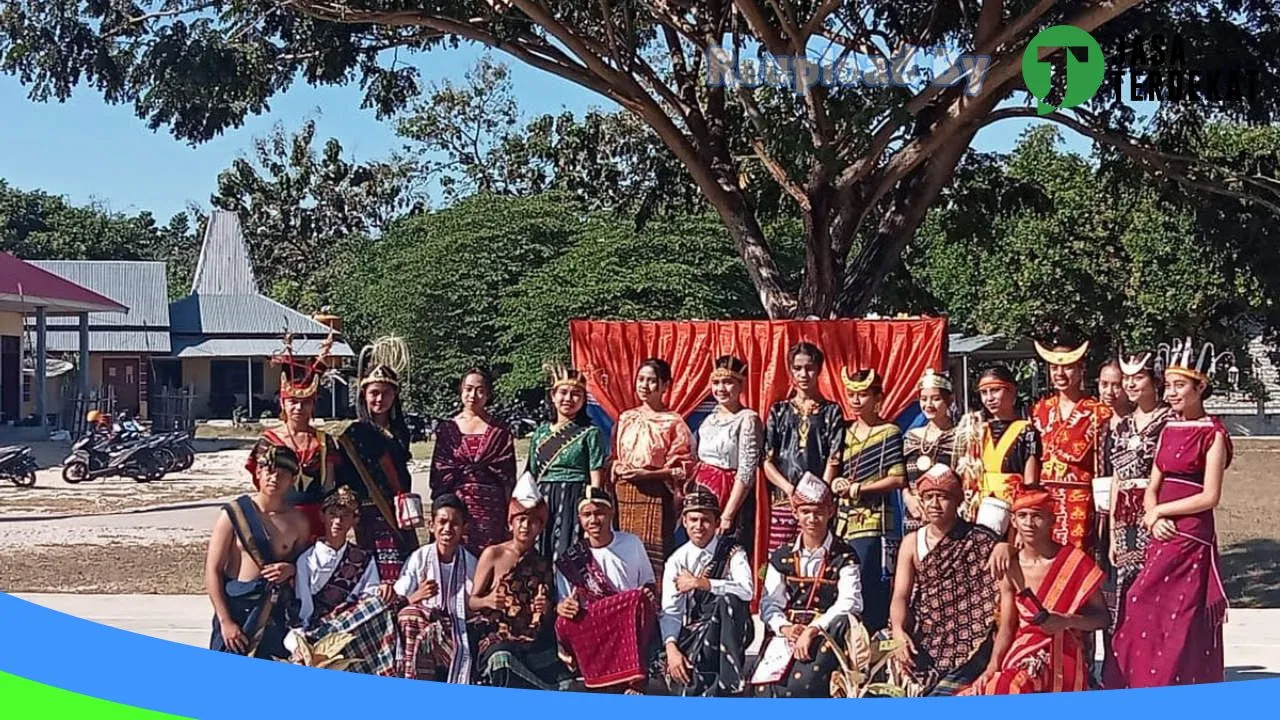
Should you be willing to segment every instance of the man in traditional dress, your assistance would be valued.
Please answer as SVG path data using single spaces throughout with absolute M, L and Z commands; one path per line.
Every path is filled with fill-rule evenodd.
M 829 526 L 836 510 L 835 500 L 827 484 L 812 474 L 805 474 L 790 497 L 800 533 L 795 541 L 774 551 L 767 566 L 759 612 L 766 629 L 766 637 L 751 682 L 756 694 L 768 697 L 830 697 L 831 673 L 840 667 L 835 651 L 820 633 L 825 630 L 842 648 L 862 609 L 860 574 L 856 555 L 851 547 L 832 533 Z
M 746 649 L 753 640 L 754 629 L 749 605 L 754 595 L 754 580 L 746 550 L 734 539 L 718 535 L 720 508 L 715 494 L 701 486 L 683 497 L 682 522 L 690 540 L 675 551 L 665 564 L 662 582 L 662 614 L 659 625 L 664 643 L 666 675 L 670 689 L 679 695 L 726 696 L 741 693 Z
M 477 559 L 461 545 L 469 519 L 465 504 L 455 494 L 443 494 L 434 499 L 431 510 L 431 526 L 435 542 L 416 551 L 410 556 L 394 589 L 409 604 L 398 614 L 402 640 L 401 673 L 408 679 L 441 680 L 456 684 L 471 684 L 472 655 L 467 630 L 467 607 L 477 567 Z
M 1089 555 L 1075 546 L 1056 542 L 1053 536 L 1057 501 L 1048 491 L 1033 488 L 1023 493 L 1014 503 L 1014 522 L 1022 547 L 1004 580 L 1002 616 L 1017 612 L 1018 626 L 1012 645 L 993 672 L 987 672 L 961 694 L 993 695 L 1087 690 L 1089 686 L 1090 663 L 1085 653 L 1085 637 L 1105 626 L 1110 617 L 1101 592 L 1103 574 Z M 1006 602 L 1012 596 L 1013 608 Z
M 205 563 L 204 583 L 215 612 L 210 643 L 210 649 L 262 658 L 281 658 L 289 656 L 282 642 L 286 631 L 286 612 L 292 601 L 291 582 L 296 572 L 292 560 L 307 542 L 309 529 L 306 517 L 288 505 L 287 499 L 298 470 L 298 458 L 288 447 L 258 446 L 253 454 L 255 494 L 241 496 L 224 506 L 214 525 Z
M 1056 500 L 1056 513 L 1053 532 L 1055 543 L 1073 545 L 1092 554 L 1097 536 L 1092 495 L 1092 480 L 1104 466 L 1103 447 L 1111 416 L 1111 409 L 1094 398 L 1085 396 L 1083 386 L 1085 357 L 1089 346 L 1088 341 L 1074 348 L 1061 343 L 1050 349 L 1036 342 L 1037 353 L 1049 364 L 1049 376 L 1055 392 L 1033 406 L 1032 419 L 1041 437 L 1040 483 Z
M 379 583 L 372 554 L 346 540 L 355 523 L 359 502 L 349 487 L 340 486 L 325 499 L 322 510 L 326 523 L 326 534 L 300 556 L 297 562 L 296 584 L 299 601 L 298 627 L 285 639 L 286 648 L 297 652 L 299 635 L 313 645 L 332 633 L 341 632 L 349 633 L 354 637 L 342 651 L 343 656 L 358 660 L 349 669 L 353 672 L 386 676 L 391 675 L 394 669 L 396 638 L 395 612 L 400 606 L 400 600 L 389 585 Z
M 564 662 L 580 670 L 587 689 L 622 689 L 627 694 L 643 694 L 657 616 L 656 581 L 644 544 L 636 535 L 613 530 L 614 501 L 606 490 L 589 487 L 577 509 L 584 537 L 556 562 L 556 579 L 559 601 L 557 608 L 556 633 Z
M 895 662 L 915 687 L 912 695 L 947 696 L 974 682 L 983 672 L 994 673 L 1013 640 L 1017 622 L 1012 612 L 1003 614 L 997 633 L 996 610 L 1002 603 L 1012 609 L 1013 594 L 1001 591 L 1005 584 L 992 582 L 987 571 L 988 560 L 999 539 L 991 529 L 960 520 L 958 512 L 963 496 L 960 480 L 947 465 L 937 463 L 917 480 L 917 492 L 927 524 L 906 537 L 899 554 L 891 608 L 892 638 L 896 641 Z
M 413 495 L 409 464 L 408 432 L 400 406 L 400 378 L 407 368 L 408 354 L 399 338 L 383 338 L 362 350 L 359 361 L 358 421 L 347 425 L 336 437 L 343 461 L 340 466 L 341 483 L 352 487 L 360 501 L 360 510 L 355 531 L 357 545 L 373 554 L 380 582 L 390 584 L 398 581 L 405 561 L 418 547 L 417 535 L 412 526 L 402 527 L 399 509 Z
M 256 477 L 256 460 L 260 450 L 271 446 L 288 448 L 297 457 L 299 468 L 295 475 L 288 501 L 305 515 L 309 522 L 308 544 L 325 535 L 325 523 L 321 510 L 322 501 L 337 485 L 337 466 L 339 457 L 332 437 L 312 425 L 317 397 L 333 340 L 332 335 L 323 343 L 316 357 L 308 361 L 293 357 L 292 335 L 286 334 L 283 340 L 284 350 L 272 358 L 272 362 L 281 366 L 280 397 L 282 427 L 263 431 L 245 466 L 252 477 Z
M 518 481 L 508 505 L 508 525 L 512 539 L 486 548 L 479 558 L 473 592 L 468 604 L 471 614 L 469 628 L 471 642 L 476 654 L 476 676 L 484 684 L 500 687 L 555 690 L 569 677 L 557 654 L 550 601 L 555 592 L 552 563 L 534 549 L 550 515 L 548 506 L 531 476 L 526 474 Z

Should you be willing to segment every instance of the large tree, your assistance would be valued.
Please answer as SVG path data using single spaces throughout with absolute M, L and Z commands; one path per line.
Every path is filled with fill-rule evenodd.
M 310 119 L 296 132 L 288 133 L 278 125 L 268 135 L 255 139 L 253 156 L 238 158 L 218 176 L 218 189 L 211 199 L 213 205 L 240 213 L 258 279 L 268 293 L 288 306 L 317 309 L 328 302 L 337 242 L 350 235 L 378 233 L 410 202 L 407 190 L 407 168 L 397 162 L 356 162 L 345 157 L 340 141 L 330 137 L 318 151 L 314 146 L 316 126 Z
M 857 313 L 868 307 L 981 128 L 1007 118 L 1036 116 L 1022 92 L 1021 58 L 1038 28 L 1066 22 L 1094 33 L 1112 58 L 1125 40 L 1140 32 L 1180 33 L 1187 41 L 1188 67 L 1255 66 L 1272 78 L 1280 61 L 1280 13 L 1273 0 L 973 0 L 703 0 L 428 0 L 160 0 L 122 3 L 99 0 L 32 0 L 0 10 L 0 67 L 31 85 L 34 99 L 66 98 L 77 83 L 90 82 L 111 102 L 130 102 L 152 127 L 169 126 L 178 137 L 201 141 L 266 109 L 271 98 L 300 78 L 315 84 L 362 83 L 369 105 L 390 114 L 406 106 L 419 90 L 416 71 L 388 49 L 426 49 L 461 40 L 483 44 L 609 98 L 649 127 L 683 165 L 726 227 L 764 306 L 771 315 Z M 777 58 L 822 53 L 830 60 L 864 56 L 891 67 L 908 47 L 958 47 L 992 60 L 981 83 L 907 88 L 894 83 L 845 87 L 800 84 L 795 90 L 706 83 L 709 60 L 722 45 L 728 57 L 764 51 Z M 1157 148 L 1133 135 L 1134 114 L 1116 94 L 1104 93 L 1089 107 L 1045 116 L 1126 152 L 1156 176 L 1207 192 L 1262 197 L 1275 191 L 1264 182 L 1207 164 L 1184 148 Z M 806 255 L 797 290 L 779 269 L 774 248 L 755 211 L 753 187 L 741 181 L 748 165 L 764 168 L 803 218 Z M 1230 117 L 1270 120 L 1280 96 L 1269 84 L 1254 105 L 1223 103 L 1212 111 Z M 1041 58 L 1059 51 L 1042 47 Z

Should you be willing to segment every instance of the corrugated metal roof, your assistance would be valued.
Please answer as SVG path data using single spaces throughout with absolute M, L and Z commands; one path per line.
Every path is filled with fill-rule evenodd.
M 210 215 L 199 256 L 191 290 L 192 294 L 254 295 L 259 292 L 247 244 L 244 239 L 239 217 L 236 213 L 216 208 Z
M 169 309 L 170 325 L 172 332 L 190 335 L 282 335 L 286 328 L 291 332 L 304 335 L 325 335 L 330 331 L 328 327 L 301 313 L 262 295 L 215 295 L 194 294 L 170 304 Z
M 91 352 L 154 354 L 167 355 L 170 351 L 170 333 L 166 330 L 151 331 L 131 330 L 90 330 L 89 339 Z M 48 330 L 47 335 L 48 351 L 53 352 L 79 352 L 79 331 L 57 330 Z
M 89 315 L 90 326 L 122 326 L 163 329 L 169 326 L 167 277 L 165 263 L 148 261 L 90 261 L 34 260 L 30 263 L 84 287 L 111 298 L 127 306 L 128 312 L 96 312 Z M 48 325 L 76 325 L 76 318 L 50 318 Z
M 197 336 L 185 336 L 175 335 L 173 341 L 173 355 L 182 358 L 213 357 L 260 357 L 273 355 L 283 350 L 281 338 L 208 338 Z M 306 357 L 315 356 L 323 340 L 314 338 L 293 338 L 293 351 L 296 356 Z M 355 357 L 354 351 L 344 342 L 335 342 L 330 354 L 336 357 Z

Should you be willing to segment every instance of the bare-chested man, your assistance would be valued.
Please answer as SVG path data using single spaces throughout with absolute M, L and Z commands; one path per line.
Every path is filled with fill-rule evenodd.
M 215 523 L 205 563 L 205 587 L 215 610 L 210 649 L 264 658 L 283 658 L 289 655 L 282 642 L 286 631 L 285 612 L 293 598 L 291 582 L 295 574 L 294 560 L 310 538 L 307 517 L 285 502 L 299 468 L 297 455 L 288 447 L 261 445 L 254 454 L 256 494 L 241 496 L 224 506 Z
M 1011 647 L 998 667 L 987 672 L 962 694 L 994 695 L 1088 690 L 1089 665 L 1085 651 L 1085 636 L 1107 625 L 1109 614 L 1101 594 L 1103 574 L 1087 553 L 1070 544 L 1062 545 L 1053 539 L 1056 499 L 1043 489 L 1031 489 L 1023 492 L 1014 502 L 1014 523 L 1022 545 L 1006 576 L 1004 594 L 1014 598 L 1014 608 L 1003 607 L 1001 613 L 1017 610 L 1018 628 Z
M 486 548 L 478 559 L 473 592 L 468 602 L 471 644 L 477 659 L 475 665 L 479 681 L 492 686 L 524 688 L 557 689 L 569 674 L 557 656 L 553 628 L 554 617 L 551 600 L 554 590 L 554 573 L 550 562 L 533 548 L 548 520 L 549 510 L 531 477 L 526 475 L 518 482 L 508 507 L 508 525 L 512 539 Z

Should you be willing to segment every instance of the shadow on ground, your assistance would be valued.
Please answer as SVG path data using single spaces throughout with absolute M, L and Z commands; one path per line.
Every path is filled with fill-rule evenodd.
M 1270 539 L 1253 539 L 1239 542 L 1222 550 L 1221 557 L 1222 564 L 1221 571 L 1228 596 L 1233 607 L 1248 608 L 1280 608 L 1280 540 Z
M 1271 679 L 1280 678 L 1280 673 L 1270 672 L 1266 671 L 1264 667 L 1253 665 L 1251 666 L 1233 666 L 1225 668 L 1225 677 L 1228 682 L 1233 681 L 1267 679 Z

